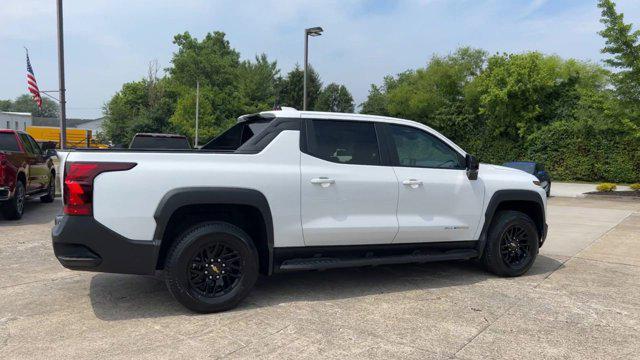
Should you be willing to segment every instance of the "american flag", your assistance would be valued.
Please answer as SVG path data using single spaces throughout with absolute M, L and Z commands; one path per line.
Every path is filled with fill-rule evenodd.
M 37 104 L 40 109 L 42 106 L 42 100 L 38 86 L 35 77 L 30 61 L 29 56 L 27 51 L 26 57 L 27 67 L 27 75 L 28 91 L 31 93 L 34 100 Z

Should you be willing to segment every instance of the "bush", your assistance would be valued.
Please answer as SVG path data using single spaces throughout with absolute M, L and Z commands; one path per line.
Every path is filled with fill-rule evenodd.
M 597 185 L 596 190 L 602 192 L 610 192 L 615 191 L 617 187 L 616 184 L 612 183 L 602 183 Z
M 635 191 L 640 191 L 640 183 L 635 183 L 630 185 L 630 188 Z
M 539 130 L 528 138 L 528 160 L 538 161 L 544 164 L 551 175 L 552 179 L 558 180 L 599 181 L 610 181 L 632 183 L 640 181 L 640 150 L 640 137 L 630 129 L 615 124 L 596 125 L 583 121 L 557 121 Z

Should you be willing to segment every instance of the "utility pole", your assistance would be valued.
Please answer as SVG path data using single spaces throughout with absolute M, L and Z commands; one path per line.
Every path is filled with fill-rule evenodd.
M 63 7 L 62 0 L 57 0 L 57 32 L 58 54 L 59 78 L 59 82 L 60 126 L 60 149 L 66 149 L 66 109 L 65 86 L 64 59 L 63 23 Z
M 196 107 L 195 128 L 195 135 L 194 148 L 198 148 L 198 137 L 199 117 L 199 81 L 197 81 L 196 84 Z

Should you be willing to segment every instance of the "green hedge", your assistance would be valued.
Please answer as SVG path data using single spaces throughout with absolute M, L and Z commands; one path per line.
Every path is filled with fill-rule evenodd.
M 640 135 L 631 128 L 620 125 L 596 125 L 582 122 L 568 121 L 559 121 L 551 124 L 534 133 L 527 141 L 527 154 L 530 159 L 544 163 L 553 179 L 572 181 L 605 181 L 621 183 L 631 183 L 640 181 Z

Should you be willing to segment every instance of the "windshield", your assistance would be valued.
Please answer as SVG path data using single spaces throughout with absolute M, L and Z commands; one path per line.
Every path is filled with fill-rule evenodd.
M 13 133 L 0 133 L 0 151 L 7 151 L 16 152 L 20 151 L 16 137 Z
M 534 174 L 535 172 L 535 163 L 531 162 L 511 162 L 503 164 L 503 166 L 513 168 L 524 171 L 530 174 Z

